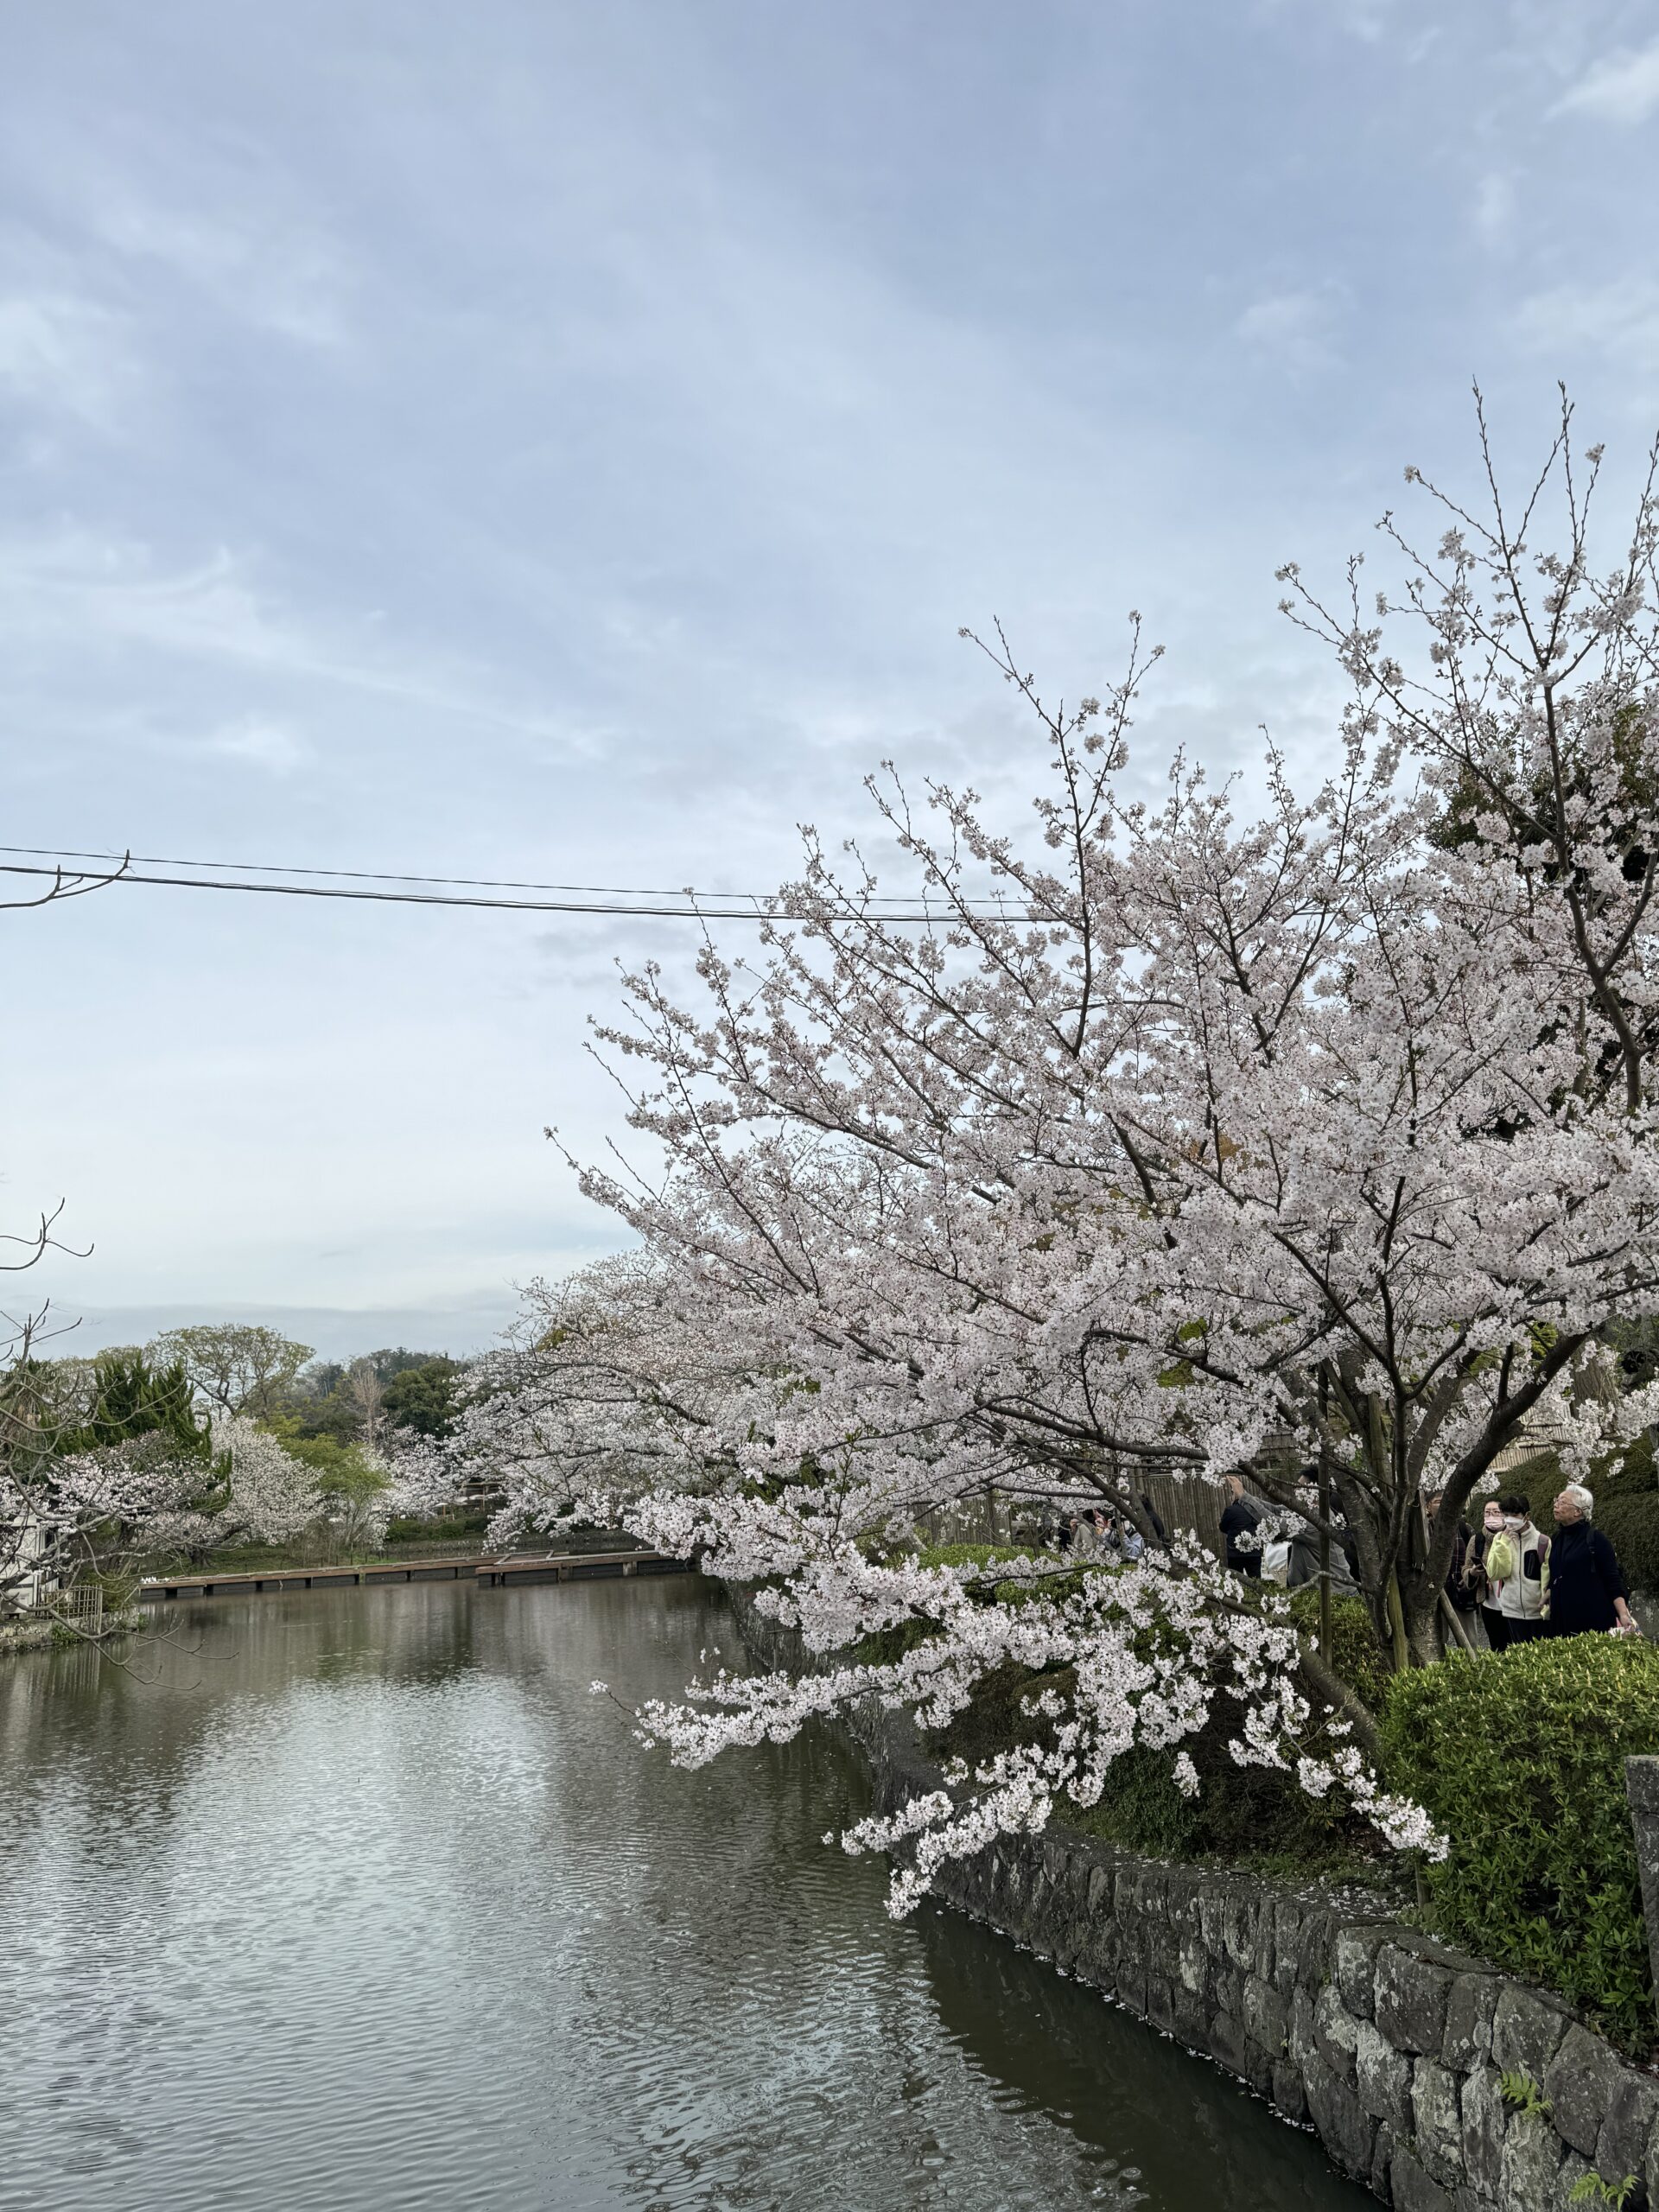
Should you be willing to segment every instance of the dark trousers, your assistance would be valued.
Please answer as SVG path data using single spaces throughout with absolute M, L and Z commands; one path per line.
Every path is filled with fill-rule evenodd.
M 1550 1623 L 1543 1618 L 1510 1618 L 1506 1621 L 1507 1640 L 1510 1644 L 1539 1639 L 1550 1634 Z
M 1501 1651 L 1507 1647 L 1511 1639 L 1512 1623 L 1496 1608 L 1482 1605 L 1481 1618 L 1486 1631 L 1490 1647 L 1494 1651 Z

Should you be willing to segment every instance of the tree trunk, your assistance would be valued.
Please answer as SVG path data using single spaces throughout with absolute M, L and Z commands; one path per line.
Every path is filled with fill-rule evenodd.
M 1402 1624 L 1410 1666 L 1430 1664 L 1445 1656 L 1445 1637 L 1440 1603 L 1442 1586 L 1422 1567 L 1402 1567 L 1396 1578 Z

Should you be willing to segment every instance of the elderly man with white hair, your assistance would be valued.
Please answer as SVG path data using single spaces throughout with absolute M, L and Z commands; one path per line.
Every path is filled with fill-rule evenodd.
M 1592 1526 L 1593 1495 L 1584 1484 L 1571 1482 L 1562 1489 L 1553 1503 L 1557 1532 L 1550 1548 L 1548 1582 L 1549 1624 L 1552 1634 L 1562 1635 L 1618 1630 L 1629 1634 L 1637 1632 L 1627 1603 L 1627 1591 L 1613 1547 L 1605 1534 Z

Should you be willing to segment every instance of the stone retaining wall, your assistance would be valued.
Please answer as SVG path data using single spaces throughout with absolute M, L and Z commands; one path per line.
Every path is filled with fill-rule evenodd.
M 1437 1943 L 1399 1923 L 1375 1918 L 1316 1890 L 1300 1891 L 1234 1872 L 1151 1861 L 1054 1825 L 1043 1836 L 1009 1838 L 943 1871 L 938 1892 L 1242 2078 L 1292 2122 L 1313 2128 L 1338 2167 L 1402 2212 L 1552 2212 L 1592 2171 L 1611 2190 L 1635 2176 L 1628 2212 L 1659 2203 L 1659 2079 L 1627 2063 L 1560 1999 Z M 869 1711 L 855 1729 L 874 1766 L 877 1803 L 886 1810 L 940 1783 L 907 1720 Z M 764 1665 L 798 1665 L 798 1639 L 757 1614 L 745 1592 L 732 1591 L 741 1634 Z M 1501 2093 L 1503 2073 L 1526 2075 L 1548 2102 L 1548 2114 L 1513 2109 Z

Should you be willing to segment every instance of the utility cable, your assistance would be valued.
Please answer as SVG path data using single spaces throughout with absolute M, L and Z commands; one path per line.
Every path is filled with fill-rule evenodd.
M 0 846 L 0 853 L 53 860 L 89 860 L 114 862 L 130 870 L 132 866 L 230 870 L 239 874 L 321 878 L 335 880 L 429 885 L 492 890 L 526 890 L 628 899 L 699 900 L 695 890 L 588 885 L 508 879 L 485 879 L 394 872 L 188 859 L 89 849 Z M 952 902 L 972 911 L 982 909 L 999 916 L 1007 912 L 1001 894 L 990 893 Z M 895 896 L 873 898 L 865 911 L 874 914 L 887 906 L 911 909 L 919 902 Z M 757 912 L 765 910 L 773 895 L 730 892 L 708 895 L 726 899 L 752 901 Z M 712 912 L 700 904 L 673 912 Z
M 115 863 L 106 879 L 109 883 L 409 905 L 628 918 L 800 923 L 819 918 L 756 897 L 747 904 L 704 903 L 696 893 L 632 892 L 632 899 L 680 899 L 679 905 L 620 904 L 602 898 L 602 887 L 529 887 L 594 892 L 592 898 L 543 899 L 467 896 L 448 893 L 353 888 L 339 883 L 258 882 L 233 876 L 179 876 L 141 873 L 121 855 L 65 851 L 62 859 L 105 860 Z M 960 910 L 955 902 L 944 900 L 936 907 L 886 908 L 878 902 L 849 911 L 843 918 L 892 923 L 938 925 Z M 13 862 L 0 863 L 0 874 L 62 878 L 63 868 Z M 387 882 L 486 883 L 493 880 L 387 876 L 366 879 Z M 991 918 L 1018 921 L 1033 918 L 998 904 L 990 908 Z M 174 861 L 162 865 L 198 867 L 237 865 Z M 0 851 L 43 853 L 49 849 L 1 847 Z M 284 873 L 320 875 L 335 872 L 293 869 Z M 365 878 L 368 872 L 340 870 L 339 874 Z M 743 894 L 713 894 L 718 899 L 741 898 Z M 69 871 L 85 883 L 86 871 Z
M 324 878 L 377 882 L 414 883 L 486 889 L 523 890 L 666 899 L 691 895 L 682 891 L 512 880 L 468 878 L 400 872 L 317 868 L 213 860 L 199 860 L 86 849 L 24 848 L 0 845 L 0 853 L 55 860 L 92 860 L 152 867 L 226 869 L 245 874 Z M 749 894 L 727 893 L 721 896 L 741 897 Z

